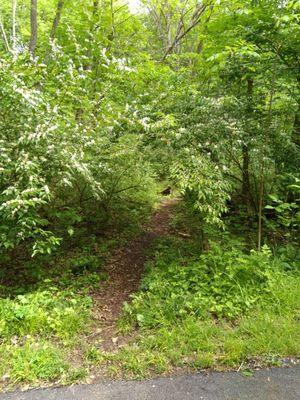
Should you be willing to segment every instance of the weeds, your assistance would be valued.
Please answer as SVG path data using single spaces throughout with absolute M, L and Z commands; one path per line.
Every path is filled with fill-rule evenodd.
M 71 292 L 65 292 L 59 291 L 57 287 L 52 287 L 47 290 L 39 291 L 25 295 L 19 295 L 14 299 L 0 299 L 0 337 L 5 338 L 9 338 L 15 335 L 18 336 L 39 334 L 40 335 L 47 335 L 52 334 L 58 337 L 64 338 L 69 337 L 82 330 L 86 323 L 91 305 L 91 298 L 83 298 L 75 295 Z
M 85 367 L 80 368 L 72 367 L 70 356 L 74 347 L 78 346 L 78 339 L 89 329 L 91 314 L 92 299 L 89 294 L 90 290 L 96 289 L 106 277 L 102 270 L 102 264 L 101 259 L 95 255 L 88 255 L 88 249 L 75 253 L 68 260 L 57 258 L 57 266 L 39 264 L 35 261 L 28 263 L 26 272 L 28 279 L 23 285 L 2 287 L 4 298 L 0 298 L 0 355 L 1 359 L 0 376 L 5 386 L 20 382 L 26 382 L 34 385 L 41 381 L 52 381 L 58 379 L 66 382 L 83 379 L 87 372 Z
M 6 380 L 10 379 L 11 383 L 24 382 L 34 383 L 39 380 L 53 380 L 67 373 L 70 367 L 62 355 L 62 350 L 46 341 L 41 341 L 37 343 L 33 338 L 28 336 L 22 346 L 18 346 L 17 343 L 13 343 L 2 345 L 0 347 L 1 362 L 0 367 L 0 375 L 2 376 L 2 380 Z
M 121 328 L 125 333 L 137 325 L 140 329 L 140 336 L 134 343 L 122 349 L 117 353 L 107 358 L 120 367 L 126 377 L 145 377 L 171 370 L 177 366 L 192 369 L 213 368 L 220 369 L 237 367 L 243 363 L 247 364 L 253 360 L 257 360 L 258 365 L 280 365 L 281 357 L 300 354 L 300 328 L 299 324 L 300 308 L 300 278 L 298 268 L 293 268 L 295 258 L 289 259 L 273 255 L 266 245 L 261 252 L 252 251 L 249 253 L 242 251 L 241 247 L 219 246 L 215 243 L 211 245 L 210 251 L 199 255 L 199 249 L 193 240 L 169 238 L 157 241 L 154 251 L 154 260 L 148 263 L 146 276 L 142 282 L 140 292 L 134 295 L 131 304 L 125 304 L 123 317 L 120 322 Z
M 166 373 L 176 368 L 195 370 L 207 368 L 222 369 L 237 368 L 242 364 L 246 369 L 254 363 L 258 365 L 280 365 L 282 357 L 300 354 L 300 276 L 297 250 L 291 247 L 280 249 L 275 254 L 265 245 L 261 252 L 247 250 L 243 242 L 229 232 L 225 232 L 221 239 L 218 233 L 210 244 L 210 250 L 204 253 L 195 229 L 177 213 L 173 221 L 173 229 L 186 232 L 186 226 L 190 226 L 194 232 L 183 237 L 168 237 L 157 239 L 150 252 L 145 274 L 138 292 L 133 295 L 131 303 L 125 303 L 122 317 L 119 322 L 120 331 L 126 334 L 138 327 L 138 334 L 133 342 L 112 353 L 104 353 L 94 344 L 85 343 L 83 334 L 87 331 L 91 317 L 90 312 L 92 303 L 90 292 L 96 289 L 106 277 L 102 269 L 104 247 L 94 253 L 95 243 L 81 251 L 74 251 L 67 260 L 59 260 L 57 266 L 48 271 L 48 278 L 36 267 L 32 268 L 38 280 L 30 286 L 10 290 L 10 295 L 0 300 L 0 375 L 5 385 L 28 381 L 32 386 L 41 381 L 75 382 L 87 378 L 90 368 L 102 367 L 113 377 L 142 378 Z M 69 358 L 73 350 L 80 355 L 80 364 Z
M 213 316 L 220 318 L 234 319 L 251 309 L 256 304 L 275 302 L 274 292 L 276 284 L 288 278 L 276 261 L 272 259 L 269 248 L 265 247 L 262 252 L 252 251 L 249 255 L 234 249 L 227 251 L 222 251 L 220 247 L 215 244 L 212 245 L 210 251 L 201 255 L 196 259 L 178 258 L 175 253 L 169 252 L 172 241 L 163 245 L 159 243 L 159 249 L 154 264 L 149 266 L 150 271 L 142 284 L 142 291 L 133 296 L 133 300 L 130 306 L 126 305 L 125 309 L 128 319 L 142 327 L 152 328 L 167 323 L 173 323 L 190 315 L 204 319 Z M 179 242 L 175 248 L 179 248 Z

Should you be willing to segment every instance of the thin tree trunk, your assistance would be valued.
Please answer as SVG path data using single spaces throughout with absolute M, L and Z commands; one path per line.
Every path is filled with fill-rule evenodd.
M 2 36 L 4 43 L 4 45 L 7 51 L 10 51 L 10 47 L 7 37 L 3 24 L 1 19 L 1 15 L 0 17 L 0 28 Z
M 260 176 L 259 195 L 259 199 L 258 222 L 258 239 L 257 246 L 259 251 L 261 250 L 262 238 L 262 219 L 264 200 L 265 173 L 265 163 L 264 150 L 262 147 L 261 160 Z M 274 91 L 274 87 L 272 85 L 270 92 L 270 97 L 267 116 L 266 119 L 264 142 L 265 148 L 267 148 L 269 141 L 270 130 L 271 126 L 272 110 Z M 275 76 L 273 80 L 275 82 Z
M 296 111 L 295 116 L 293 127 L 292 137 L 292 141 L 295 145 L 297 149 L 298 150 L 299 150 L 300 148 L 300 103 L 298 100 L 298 106 Z M 296 166 L 300 165 L 300 160 L 299 151 L 297 152 L 297 156 L 298 155 L 295 161 L 296 161 Z M 300 77 L 298 74 L 297 78 L 298 88 L 300 88 Z
M 30 20 L 31 26 L 31 34 L 29 46 L 29 51 L 33 57 L 35 54 L 37 42 L 38 27 L 37 22 L 37 0 L 31 0 Z
M 242 155 L 243 159 L 242 170 L 242 194 L 246 207 L 248 214 L 250 213 L 250 196 L 251 192 L 250 179 L 249 169 L 250 163 L 250 158 L 248 146 L 245 143 L 242 148 Z
M 17 4 L 17 0 L 13 0 L 12 3 L 12 48 L 14 52 L 16 49 L 16 16 Z
M 250 162 L 250 158 L 249 149 L 247 144 L 243 144 L 242 151 L 243 162 L 242 167 L 242 177 L 243 181 L 242 186 L 242 194 L 246 207 L 247 213 L 250 214 L 251 208 L 251 193 L 250 174 L 249 170 Z M 254 86 L 253 79 L 249 78 L 247 83 L 248 105 L 248 116 L 251 117 L 253 110 L 253 84 Z
M 261 172 L 261 176 L 259 190 L 259 196 L 258 223 L 258 251 L 262 250 L 261 249 L 262 235 L 262 216 L 263 206 L 264 186 L 264 166 L 262 161 Z
M 300 147 L 300 105 L 299 105 L 295 115 L 295 117 L 293 129 L 293 138 L 292 136 L 293 141 L 296 145 Z
M 210 9 L 210 13 L 206 19 L 203 23 L 205 25 L 210 20 L 213 10 L 213 1 L 209 1 L 206 3 L 199 3 L 197 4 L 193 13 L 191 17 L 186 26 L 183 19 L 183 15 L 181 15 L 180 19 L 177 26 L 176 33 L 174 37 L 171 42 L 168 40 L 169 43 L 163 54 L 161 61 L 164 62 L 169 54 L 171 54 L 182 39 L 192 30 L 198 25 L 202 22 L 202 17 L 205 13 L 208 8 Z
M 55 17 L 53 21 L 52 27 L 51 29 L 50 38 L 53 40 L 56 36 L 57 29 L 59 25 L 61 18 L 62 12 L 65 2 L 65 0 L 58 0 L 56 12 Z

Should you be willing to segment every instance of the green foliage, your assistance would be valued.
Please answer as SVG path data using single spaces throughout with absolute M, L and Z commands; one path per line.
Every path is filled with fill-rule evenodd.
M 62 350 L 46 342 L 36 343 L 29 335 L 22 346 L 17 346 L 16 343 L 1 345 L 0 348 L 1 359 L 0 374 L 5 379 L 10 379 L 14 382 L 28 382 L 33 383 L 37 381 L 53 380 L 67 373 L 69 369 L 69 366 L 62 356 Z
M 113 376 L 121 369 L 125 376 L 143 378 L 155 373 L 160 373 L 187 366 L 192 369 L 239 367 L 242 363 L 246 369 L 249 361 L 251 366 L 255 360 L 260 365 L 282 365 L 281 357 L 300 353 L 299 328 L 300 280 L 297 265 L 293 268 L 285 266 L 288 260 L 287 256 L 273 257 L 268 247 L 264 247 L 262 252 L 253 251 L 249 254 L 236 249 L 222 250 L 215 243 L 208 253 L 203 253 L 199 258 L 199 248 L 186 240 L 170 239 L 158 241 L 155 247 L 155 261 L 148 264 L 148 270 L 140 288 L 140 292 L 133 296 L 133 303 L 125 305 L 123 318 L 120 322 L 120 329 L 128 332 L 128 326 L 138 325 L 142 328 L 138 337 L 134 342 L 123 348 L 116 354 L 110 354 L 105 358 L 117 368 L 110 368 Z
M 290 244 L 287 245 L 278 247 L 277 247 L 276 251 L 276 255 L 277 255 L 280 261 L 282 266 L 288 270 L 299 270 L 300 262 L 300 250 L 298 246 L 296 247 Z
M 33 250 L 33 254 L 48 252 L 59 243 L 59 238 L 55 237 L 47 228 L 48 222 L 38 211 L 49 202 L 51 195 L 43 165 L 52 163 L 53 150 L 46 148 L 47 141 L 56 136 L 57 128 L 55 119 L 52 126 L 52 117 L 50 109 L 40 92 L 35 89 L 29 89 L 23 78 L 24 73 L 18 72 L 18 62 L 14 72 L 14 63 L 2 59 L 0 66 L 0 77 L 1 87 L 0 91 L 1 107 L 1 120 L 0 125 L 1 139 L 0 144 L 1 148 L 0 165 L 1 175 L 0 192 L 0 213 L 2 221 L 0 235 L 0 247 L 7 249 L 12 248 L 21 242 L 30 238 L 37 238 Z M 47 175 L 52 173 L 48 170 Z
M 134 296 L 132 304 L 125 307 L 127 314 L 131 320 L 140 326 L 149 328 L 165 324 L 176 323 L 190 315 L 205 319 L 213 315 L 220 318 L 234 319 L 252 309 L 256 303 L 266 304 L 275 301 L 273 297 L 273 289 L 280 278 L 284 279 L 284 275 L 281 271 L 276 261 L 271 258 L 270 250 L 265 246 L 262 252 L 253 251 L 248 255 L 236 250 L 223 251 L 216 244 L 212 244 L 210 251 L 201 255 L 197 260 L 182 259 L 176 251 L 170 253 L 171 241 L 160 248 L 156 256 L 155 264 L 150 267 L 150 272 L 142 283 L 142 291 Z M 160 307 L 163 301 L 164 307 Z
M 280 176 L 280 182 L 278 186 L 278 194 L 269 194 L 269 204 L 264 208 L 274 214 L 272 219 L 267 220 L 268 228 L 274 232 L 282 230 L 285 238 L 291 241 L 296 241 L 300 225 L 300 182 L 299 178 L 293 175 L 288 175 L 284 176 Z
M 9 353 L 3 364 L 14 380 L 54 379 L 62 373 L 74 381 L 86 377 L 85 366 L 72 371 L 57 356 L 61 342 L 70 342 L 89 324 L 90 294 L 107 277 L 101 268 L 111 248 L 124 243 L 124 239 L 137 233 L 157 202 L 163 181 L 181 194 L 188 211 L 189 230 L 177 215 L 172 224 L 184 238 L 195 236 L 194 243 L 169 239 L 158 244 L 156 259 L 148 264 L 149 271 L 131 305 L 125 305 L 128 322 L 154 332 L 153 337 L 143 337 L 139 348 L 124 349 L 115 358 L 131 373 L 142 376 L 147 368 L 159 373 L 181 363 L 197 368 L 219 364 L 234 365 L 252 354 L 267 354 L 296 352 L 300 347 L 289 338 L 298 332 L 295 323 L 299 257 L 299 132 L 300 127 L 299 76 L 299 1 L 258 1 L 194 2 L 146 0 L 136 16 L 120 0 L 99 2 L 39 0 L 37 14 L 37 47 L 28 51 L 35 29 L 29 2 L 2 0 L 0 6 L 0 289 L 3 296 L 0 300 L 0 353 Z M 103 361 L 94 348 L 84 356 L 87 363 Z M 208 243 L 209 236 L 219 239 L 219 244 Z M 59 343 L 57 349 L 47 341 Z
M 73 274 L 78 275 L 82 274 L 87 271 L 88 271 L 92 272 L 97 270 L 101 266 L 99 258 L 97 256 L 87 255 L 83 255 L 79 257 L 71 260 L 71 270 Z
M 117 2 L 102 5 L 64 2 L 58 21 L 52 18 L 58 10 L 56 1 L 39 1 L 37 18 L 39 37 L 35 58 L 30 57 L 26 49 L 30 35 L 29 4 L 17 5 L 15 17 L 11 12 L 11 3 L 6 0 L 1 3 L 0 124 L 0 220 L 0 252 L 6 255 L 24 243 L 32 255 L 49 254 L 85 224 L 97 223 L 99 229 L 131 221 L 136 223 L 155 201 L 156 176 L 175 180 L 183 193 L 190 195 L 204 225 L 223 225 L 222 219 L 228 198 L 234 195 L 250 215 L 257 213 L 259 200 L 258 183 L 264 181 L 264 200 L 275 193 L 279 174 L 295 174 L 299 165 L 299 86 L 297 49 L 299 45 L 297 30 L 299 7 L 292 1 L 280 8 L 277 2 L 257 2 L 249 4 L 234 1 L 208 7 L 199 21 L 180 39 L 176 38 L 177 33 L 194 21 L 198 9 L 192 1 L 187 3 L 147 1 L 152 13 L 135 16 Z M 169 52 L 164 64 L 153 61 L 163 56 L 167 48 Z M 248 164 L 244 161 L 247 152 Z M 52 31 L 56 21 L 57 29 Z
M 47 290 L 34 292 L 22 295 L 18 295 L 15 299 L 0 299 L 0 336 L 5 339 L 15 335 L 20 337 L 26 335 L 54 335 L 63 338 L 70 338 L 82 330 L 85 326 L 89 313 L 89 309 L 92 301 L 88 298 L 84 298 L 77 296 L 71 292 L 64 292 L 55 287 L 51 287 Z
M 85 357 L 87 361 L 93 364 L 97 364 L 103 362 L 104 357 L 103 356 L 100 351 L 96 347 L 92 346 L 87 349 L 85 353 Z
M 212 224 L 216 224 L 222 227 L 222 222 L 221 215 L 227 210 L 226 201 L 230 198 L 229 193 L 230 186 L 223 177 L 221 172 L 217 166 L 210 162 L 210 160 L 204 157 L 198 157 L 192 154 L 188 154 L 188 157 L 182 157 L 180 161 L 176 162 L 173 167 L 173 175 L 177 180 L 183 194 L 189 194 L 191 198 L 194 198 L 194 206 L 200 213 L 205 223 Z
M 94 95 L 85 89 L 85 81 L 90 79 L 88 72 L 84 72 L 80 75 L 77 68 L 61 48 L 56 55 L 59 69 L 54 72 L 41 63 L 32 63 L 23 55 L 16 59 L 4 58 L 0 65 L 1 132 L 0 179 L 0 214 L 2 222 L 0 232 L 0 246 L 3 252 L 15 248 L 24 242 L 31 247 L 33 256 L 40 254 L 50 254 L 62 241 L 66 236 L 72 236 L 80 224 L 93 220 L 105 227 L 109 219 L 118 220 L 118 215 L 131 215 L 133 221 L 138 220 L 139 210 L 149 209 L 155 199 L 154 173 L 140 150 L 140 139 L 130 131 L 133 122 L 122 114 L 113 100 L 114 93 L 104 102 L 102 115 L 97 110 L 87 109 Z M 112 61 L 103 55 L 104 61 L 111 69 L 112 76 L 106 76 L 108 88 L 119 68 L 118 60 Z M 117 117 L 105 114 L 105 110 L 112 109 L 113 105 L 117 110 Z M 93 113 L 89 121 L 81 114 L 83 110 Z M 120 106 L 125 114 L 127 105 L 122 103 Z M 73 102 L 65 102 L 65 98 L 74 99 Z M 56 90 L 56 84 L 61 88 Z M 66 70 L 65 63 L 69 65 Z

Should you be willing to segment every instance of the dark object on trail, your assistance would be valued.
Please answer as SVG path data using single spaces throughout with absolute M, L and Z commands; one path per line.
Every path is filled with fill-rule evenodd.
M 160 193 L 165 196 L 166 196 L 171 194 L 172 190 L 173 189 L 169 186 Z

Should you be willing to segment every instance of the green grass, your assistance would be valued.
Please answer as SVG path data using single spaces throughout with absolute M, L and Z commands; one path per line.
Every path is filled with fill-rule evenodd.
M 118 374 L 123 374 L 128 378 L 142 378 L 147 377 L 154 373 L 168 372 L 177 367 L 187 367 L 191 369 L 213 368 L 218 369 L 238 368 L 244 362 L 246 366 L 252 360 L 259 359 L 259 365 L 263 366 L 280 364 L 280 357 L 300 355 L 300 327 L 293 314 L 282 316 L 269 310 L 253 310 L 252 314 L 243 317 L 233 325 L 225 321 L 203 320 L 193 317 L 187 317 L 177 325 L 171 325 L 141 332 L 140 337 L 136 343 L 123 349 L 116 355 L 108 355 L 107 359 L 118 365 Z
M 38 381 L 53 380 L 59 378 L 63 375 L 68 373 L 70 366 L 65 360 L 61 349 L 46 341 L 36 341 L 33 337 L 28 337 L 21 346 L 16 343 L 12 344 L 5 343 L 0 346 L 0 353 L 1 359 L 0 370 L 0 374 L 4 380 L 9 379 L 11 384 L 22 382 L 33 383 Z
M 27 279 L 23 285 L 3 286 L 0 301 L 0 375 L 2 388 L 9 388 L 16 384 L 28 384 L 36 386 L 43 382 L 69 383 L 86 379 L 91 369 L 105 368 L 112 377 L 140 378 L 167 373 L 180 368 L 191 370 L 210 368 L 216 369 L 247 368 L 255 361 L 258 365 L 279 365 L 281 357 L 300 355 L 300 287 L 299 260 L 296 249 L 286 248 L 274 255 L 266 245 L 261 252 L 249 251 L 241 239 L 229 232 L 216 234 L 208 252 L 203 252 L 201 243 L 198 239 L 197 226 L 191 214 L 188 222 L 177 212 L 173 221 L 173 229 L 191 233 L 191 238 L 167 237 L 158 239 L 149 251 L 149 260 L 139 291 L 132 296 L 132 301 L 124 306 L 122 317 L 119 322 L 120 335 L 136 331 L 134 341 L 112 353 L 102 353 L 95 344 L 85 342 L 85 334 L 89 334 L 92 302 L 91 291 L 95 291 L 106 277 L 102 269 L 105 254 L 115 245 L 103 243 L 97 247 L 95 242 L 76 249 L 43 266 L 34 260 L 25 267 Z
M 156 374 L 167 373 L 179 367 L 191 370 L 206 368 L 223 369 L 239 368 L 240 364 L 246 368 L 255 361 L 258 365 L 280 365 L 282 357 L 300 356 L 300 277 L 299 270 L 287 260 L 273 255 L 266 245 L 261 253 L 243 251 L 240 246 L 219 246 L 213 243 L 209 252 L 201 254 L 199 242 L 171 237 L 158 240 L 153 250 L 154 259 L 148 263 L 147 272 L 142 282 L 140 291 L 134 295 L 132 303 L 125 305 L 123 317 L 119 322 L 120 330 L 126 333 L 138 327 L 139 333 L 136 340 L 115 354 L 104 354 L 111 376 L 124 376 L 128 378 L 143 378 Z
M 34 385 L 41 381 L 66 380 L 71 380 L 77 369 L 71 366 L 69 355 L 77 344 L 79 338 L 87 329 L 90 319 L 91 297 L 84 295 L 76 294 L 71 291 L 62 290 L 51 286 L 46 289 L 34 291 L 12 298 L 0 299 L 0 360 L 0 374 L 3 386 L 10 386 L 15 383 L 24 382 Z
M 132 237 L 140 232 L 140 222 L 150 216 L 153 204 L 158 197 L 153 189 L 152 198 L 138 204 L 122 204 L 123 209 L 118 211 L 105 227 L 104 233 L 102 226 L 81 226 L 55 255 L 39 255 L 32 259 L 23 254 L 13 260 L 1 259 L 0 282 L 0 391 L 14 388 L 16 384 L 38 386 L 41 382 L 46 383 L 52 382 L 69 383 L 84 380 L 87 376 L 91 367 L 103 362 L 103 357 L 96 347 L 86 342 L 86 336 L 92 333 L 92 293 L 97 291 L 104 281 L 108 278 L 102 267 L 114 249 L 123 245 Z M 91 232 L 91 228 L 100 232 L 100 237 Z
M 21 280 L 22 285 L 17 283 L 11 286 L 3 286 L 0 301 L 0 375 L 2 388 L 12 387 L 16 383 L 28 383 L 32 386 L 38 385 L 41 381 L 46 382 L 59 380 L 59 382 L 69 382 L 82 379 L 83 375 L 87 375 L 87 367 L 86 363 L 80 368 L 73 365 L 72 354 L 84 346 L 84 334 L 90 330 L 92 299 L 89 292 L 98 288 L 106 278 L 102 271 L 103 260 L 95 255 L 88 255 L 89 251 L 76 249 L 68 259 L 57 257 L 57 264 L 52 266 L 50 263 L 40 264 L 36 261 L 26 264 L 26 281 Z
M 14 336 L 34 335 L 36 334 L 44 336 L 51 335 L 62 338 L 68 338 L 83 330 L 89 315 L 89 309 L 91 305 L 91 298 L 74 295 L 72 292 L 59 291 L 57 287 L 52 287 L 47 290 L 38 291 L 24 295 L 19 295 L 13 299 L 0 299 L 0 337 L 8 339 Z

